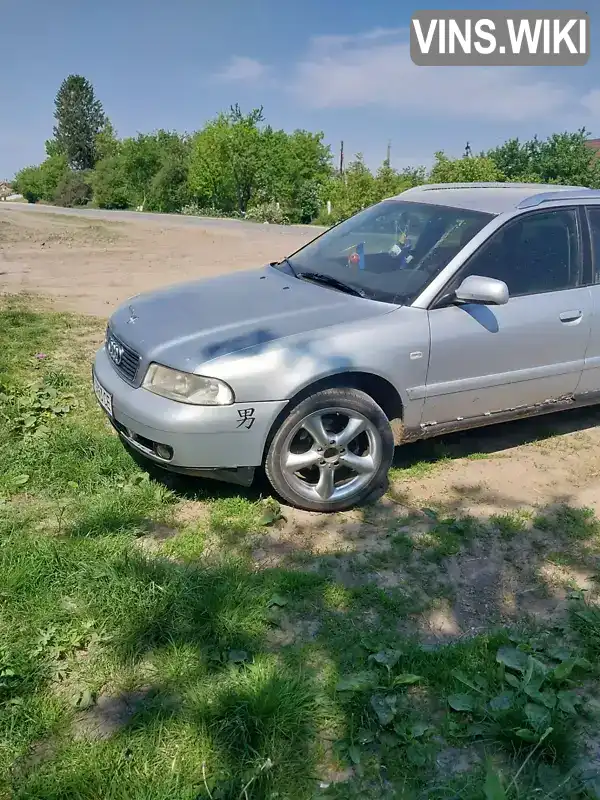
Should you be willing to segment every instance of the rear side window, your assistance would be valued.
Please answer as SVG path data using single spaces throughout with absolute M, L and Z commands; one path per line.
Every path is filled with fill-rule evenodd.
M 587 210 L 592 243 L 592 252 L 594 275 L 594 284 L 600 283 L 600 206 L 589 206 Z

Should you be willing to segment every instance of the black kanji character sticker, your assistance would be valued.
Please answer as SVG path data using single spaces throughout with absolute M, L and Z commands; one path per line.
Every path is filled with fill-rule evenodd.
M 239 421 L 237 427 L 238 429 L 243 427 L 247 429 L 251 428 L 255 421 L 254 413 L 255 409 L 253 408 L 247 408 L 238 410 Z

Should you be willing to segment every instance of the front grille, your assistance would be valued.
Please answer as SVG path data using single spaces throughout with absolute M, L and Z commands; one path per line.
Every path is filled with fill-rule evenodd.
M 137 375 L 140 363 L 140 356 L 126 345 L 107 328 L 105 344 L 107 353 L 116 371 L 128 382 L 133 383 Z

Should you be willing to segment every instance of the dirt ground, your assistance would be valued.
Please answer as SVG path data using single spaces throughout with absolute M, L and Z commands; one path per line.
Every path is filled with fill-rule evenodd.
M 0 204 L 0 291 L 17 292 L 33 292 L 55 297 L 61 309 L 105 317 L 118 304 L 135 294 L 174 283 L 218 274 L 225 271 L 256 267 L 288 255 L 318 233 L 299 228 L 282 229 L 274 226 L 238 224 L 221 220 L 218 225 L 208 223 L 191 225 L 167 217 L 159 221 L 116 221 L 27 210 L 14 205 Z
M 419 559 L 413 573 L 386 569 L 384 554 L 378 569 L 368 567 L 374 556 L 389 549 L 389 537 L 407 533 L 413 553 L 419 550 L 419 537 L 431 535 L 431 508 L 439 518 L 475 519 L 477 523 L 500 530 L 501 537 L 482 539 L 460 555 L 451 556 L 446 568 L 431 571 L 436 581 L 445 583 L 444 595 L 461 598 L 447 609 L 441 607 L 427 621 L 433 636 L 452 637 L 504 618 L 517 618 L 524 613 L 553 614 L 571 588 L 587 588 L 600 567 L 597 553 L 580 549 L 569 565 L 551 559 L 556 544 L 535 521 L 563 506 L 591 509 L 600 517 L 600 431 L 598 410 L 592 409 L 522 421 L 399 448 L 388 494 L 373 506 L 333 517 L 286 510 L 287 520 L 256 546 L 255 559 L 260 564 L 284 563 L 300 552 L 337 555 L 340 575 L 350 582 L 341 553 L 366 555 L 365 568 L 380 586 L 416 583 L 426 592 L 426 566 Z M 171 220 L 110 221 L 0 207 L 0 292 L 32 292 L 53 297 L 56 308 L 105 317 L 117 303 L 136 293 L 180 281 L 258 265 L 285 256 L 312 237 L 306 229 L 207 224 L 183 225 Z M 565 517 L 564 526 L 567 537 L 574 520 Z M 413 514 L 411 525 L 404 531 L 402 519 Z M 438 596 L 440 585 L 429 587 Z

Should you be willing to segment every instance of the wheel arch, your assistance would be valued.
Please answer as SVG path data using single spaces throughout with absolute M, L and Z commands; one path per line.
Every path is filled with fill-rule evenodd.
M 309 383 L 297 390 L 273 422 L 266 439 L 263 451 L 263 462 L 276 432 L 291 409 L 308 397 L 321 391 L 334 388 L 344 388 L 361 390 L 367 394 L 381 407 L 391 424 L 395 439 L 399 442 L 402 437 L 402 424 L 404 405 L 401 395 L 389 381 L 378 374 L 360 370 L 354 370 L 330 374 Z

